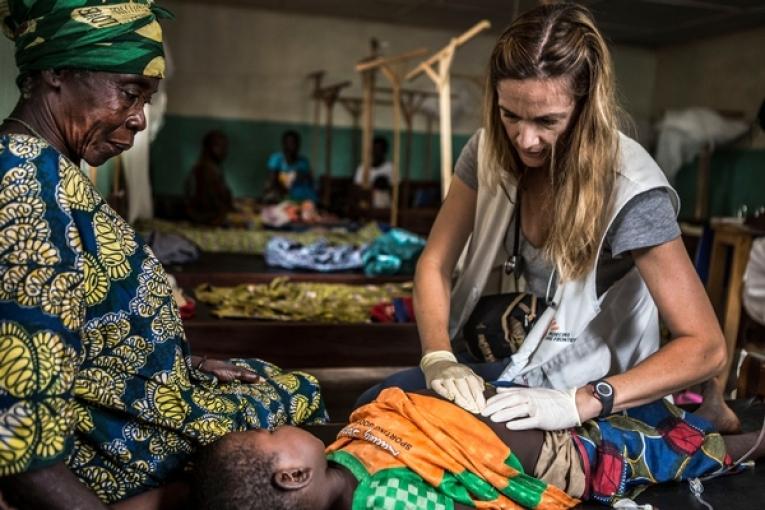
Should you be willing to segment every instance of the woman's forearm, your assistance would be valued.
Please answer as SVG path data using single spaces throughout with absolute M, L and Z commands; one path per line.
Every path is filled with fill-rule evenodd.
M 636 265 L 657 307 L 659 313 L 674 338 L 656 352 L 626 372 L 606 378 L 615 388 L 614 412 L 653 401 L 671 393 L 709 379 L 722 369 L 726 360 L 725 341 L 713 309 L 690 261 L 681 238 L 653 247 L 632 251 Z M 600 412 L 600 405 L 588 390 L 580 389 L 577 393 L 577 406 L 583 419 L 591 418 Z
M 458 178 L 453 179 L 451 187 L 431 230 L 426 246 L 418 262 L 415 274 L 414 303 L 423 354 L 439 350 L 451 351 L 448 327 L 450 311 L 451 277 L 459 256 L 472 230 L 474 213 L 476 206 L 476 193 Z
M 722 337 L 701 339 L 696 337 L 687 336 L 674 339 L 658 351 L 628 371 L 606 378 L 615 389 L 614 412 L 654 401 L 672 393 L 709 379 L 718 373 L 725 363 L 725 351 Z M 582 420 L 593 418 L 600 413 L 601 406 L 588 388 L 580 388 L 577 393 L 577 407 Z
M 438 266 L 430 261 L 421 259 L 415 274 L 414 299 L 414 306 L 417 319 L 417 325 L 422 347 L 423 354 L 439 350 L 451 350 L 448 328 L 451 290 L 450 280 Z

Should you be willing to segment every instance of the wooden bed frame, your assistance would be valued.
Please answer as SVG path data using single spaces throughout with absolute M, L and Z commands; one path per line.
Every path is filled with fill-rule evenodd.
M 181 265 L 165 265 L 166 271 L 174 276 L 179 286 L 188 292 L 200 284 L 207 283 L 216 286 L 234 286 L 245 283 L 267 283 L 276 277 L 286 276 L 296 281 L 359 284 L 374 284 L 411 281 L 413 275 L 398 275 L 375 277 L 368 277 L 360 270 L 326 273 L 303 271 L 297 271 L 267 266 L 263 255 L 251 255 L 245 254 L 201 252 L 198 261 Z
M 360 394 L 394 372 L 418 365 L 421 353 L 416 324 L 384 324 L 376 323 L 354 324 L 331 324 L 311 322 L 284 322 L 241 319 L 219 319 L 211 316 L 209 306 L 198 302 L 196 317 L 184 322 L 184 328 L 193 353 L 219 359 L 236 358 L 260 358 L 275 364 L 284 369 L 301 369 L 315 375 L 321 384 L 327 408 L 333 421 L 346 420 Z

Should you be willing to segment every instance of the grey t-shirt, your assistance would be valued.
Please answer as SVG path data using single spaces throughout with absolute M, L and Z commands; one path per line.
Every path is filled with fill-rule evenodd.
M 635 264 L 630 251 L 659 245 L 677 238 L 680 234 L 680 230 L 668 191 L 662 188 L 657 188 L 636 195 L 625 205 L 614 220 L 607 233 L 597 266 L 596 288 L 599 297 L 614 283 L 626 275 Z M 528 291 L 542 298 L 548 293 L 548 283 L 550 296 L 555 293 L 555 279 L 552 275 L 553 269 L 552 263 L 544 258 L 541 252 L 525 239 L 521 230 L 520 239 L 520 253 L 524 260 L 524 275 Z M 477 169 L 477 158 L 478 136 L 476 132 L 463 149 L 455 167 L 455 173 L 466 185 L 475 190 L 478 186 Z M 512 254 L 514 242 L 514 218 L 508 227 L 505 242 L 506 251 Z

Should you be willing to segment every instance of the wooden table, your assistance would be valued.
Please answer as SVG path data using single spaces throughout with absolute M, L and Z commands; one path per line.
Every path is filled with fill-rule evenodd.
M 706 289 L 714 308 L 721 323 L 726 342 L 727 352 L 727 359 L 726 366 L 721 376 L 721 382 L 724 388 L 727 382 L 736 345 L 741 314 L 741 301 L 743 277 L 749 257 L 753 238 L 764 233 L 733 220 L 719 219 L 712 219 L 711 226 L 714 232 L 708 279 Z M 729 260 L 727 256 L 729 248 L 732 252 Z M 725 286 L 726 272 L 728 277 Z

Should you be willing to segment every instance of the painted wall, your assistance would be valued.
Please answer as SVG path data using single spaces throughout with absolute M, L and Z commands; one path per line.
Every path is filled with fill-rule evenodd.
M 17 102 L 19 95 L 18 89 L 15 84 L 16 70 L 14 55 L 14 46 L 12 42 L 4 37 L 0 37 L 0 118 L 3 118 L 9 114 Z
M 746 120 L 753 121 L 760 105 L 765 98 L 765 59 L 762 52 L 765 47 L 765 28 L 752 30 L 660 49 L 656 54 L 657 61 L 656 86 L 653 103 L 653 114 L 658 120 L 665 110 L 701 106 L 726 111 L 743 113 Z M 714 155 L 712 162 L 711 191 L 709 210 L 712 215 L 735 215 L 740 206 L 745 204 L 752 210 L 763 204 L 763 178 L 762 165 L 765 158 L 765 134 L 760 130 L 753 139 L 741 143 L 738 150 L 720 151 Z M 676 185 L 685 209 L 680 212 L 681 217 L 690 216 L 695 202 L 695 187 L 697 166 L 694 161 L 677 174 Z
M 657 53 L 657 75 L 653 106 L 653 111 L 657 116 L 667 109 L 695 106 L 705 106 L 718 109 L 744 112 L 750 120 L 756 115 L 757 109 L 765 97 L 765 58 L 762 53 L 765 48 L 765 28 L 758 29 L 661 49 Z
M 326 70 L 325 84 L 351 80 L 354 86 L 344 90 L 344 95 L 361 96 L 360 80 L 354 68 L 356 62 L 369 54 L 369 39 L 374 36 L 385 44 L 384 53 L 389 55 L 420 48 L 435 51 L 447 43 L 454 32 L 324 17 L 295 15 L 240 7 L 173 1 L 164 4 L 175 13 L 177 19 L 162 26 L 173 53 L 174 72 L 172 82 L 168 83 L 169 113 L 187 116 L 264 120 L 293 123 L 311 123 L 313 119 L 313 103 L 309 98 L 311 83 L 306 76 L 313 71 Z M 479 36 L 457 51 L 452 68 L 455 72 L 480 75 L 493 42 L 493 36 Z M 481 112 L 471 104 L 455 116 L 455 132 L 472 131 Z M 375 120 L 381 127 L 391 126 L 390 108 L 380 108 Z M 351 117 L 338 107 L 334 124 L 341 126 L 351 124 Z M 454 91 L 460 96 L 471 96 L 471 83 L 454 84 L 469 92 Z M 414 84 L 419 88 L 434 90 L 429 81 L 423 78 Z M 405 69 L 420 61 L 416 58 Z M 381 75 L 378 83 L 385 84 Z
M 308 124 L 202 117 L 170 116 L 152 146 L 152 183 L 156 194 L 177 195 L 182 193 L 186 175 L 198 159 L 200 143 L 205 133 L 212 129 L 219 129 L 228 135 L 230 141 L 229 156 L 223 165 L 228 184 L 237 196 L 256 196 L 260 194 L 267 175 L 266 160 L 279 147 L 282 133 L 287 129 L 294 129 L 301 135 L 306 154 L 310 151 L 309 142 L 312 129 Z M 412 139 L 411 178 L 418 180 L 437 180 L 440 166 L 438 135 L 428 137 L 426 133 L 415 132 Z M 353 146 L 360 146 L 360 133 L 348 127 L 336 127 L 333 131 L 332 176 L 351 176 L 358 163 Z M 471 135 L 458 133 L 453 136 L 453 161 L 457 159 L 459 152 Z M 312 164 L 315 172 L 323 172 L 324 151 L 322 143 L 318 152 L 318 161 L 313 159 Z M 382 128 L 376 133 L 387 138 L 391 147 L 392 131 Z M 430 156 L 428 165 L 428 141 L 430 137 Z M 402 160 L 404 151 L 402 140 Z

